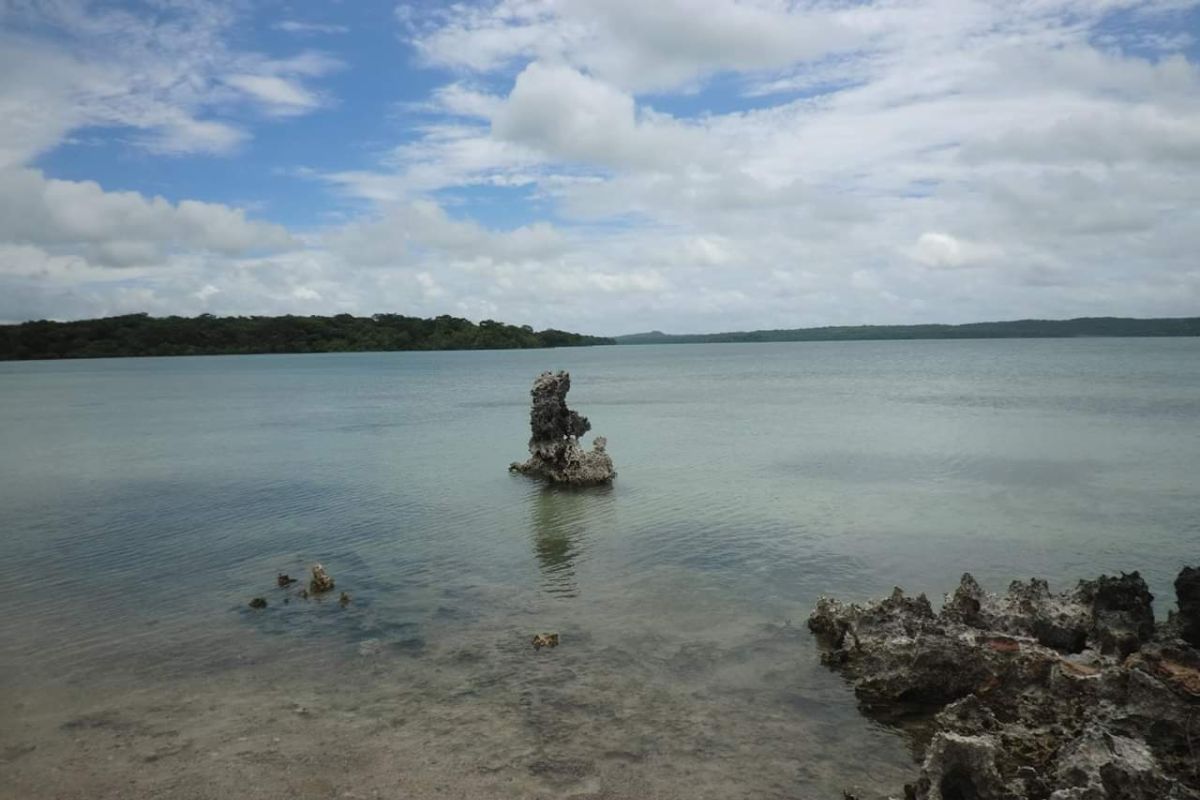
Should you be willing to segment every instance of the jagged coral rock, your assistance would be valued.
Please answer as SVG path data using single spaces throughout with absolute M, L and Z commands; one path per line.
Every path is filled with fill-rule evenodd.
M 1194 749 L 1194 720 L 1200 720 L 1200 653 L 1181 637 L 1190 583 L 1186 569 L 1177 583 L 1180 618 L 1156 628 L 1148 588 L 1137 573 L 1080 582 L 1074 590 L 1053 595 L 1044 581 L 1013 582 L 1005 596 L 988 595 L 969 574 L 936 614 L 924 596 L 909 598 L 898 588 L 887 598 L 860 605 L 821 598 L 807 623 L 823 644 L 822 660 L 850 680 L 866 712 L 882 718 L 902 707 L 937 711 L 919 780 L 905 788 L 908 800 L 972 798 L 1003 800 L 1150 800 L 1200 800 L 1200 770 Z
M 559 643 L 559 635 L 556 633 L 538 633 L 532 639 L 532 644 L 535 649 L 540 649 L 544 647 L 557 647 Z
M 1088 647 L 1124 655 L 1133 652 L 1154 633 L 1153 598 L 1139 574 L 1134 572 L 1116 577 L 1103 576 L 1093 581 L 1081 580 L 1074 590 L 1057 595 L 1051 593 L 1046 581 L 1034 578 L 1027 582 L 1013 581 L 1006 595 L 998 597 L 984 593 L 972 576 L 964 575 L 959 587 L 946 601 L 942 614 L 943 618 L 975 628 L 999 630 L 1016 635 L 1032 637 L 1045 646 L 1067 652 L 1078 652 Z
M 923 769 L 924 779 L 914 787 L 916 794 L 926 800 L 960 800 L 964 798 L 976 798 L 980 800 L 1012 800 L 1021 796 L 1019 785 L 1007 786 L 996 764 L 1005 758 L 1002 744 L 992 735 L 963 735 L 943 732 L 935 735 L 929 746 Z
M 1188 797 L 1187 790 L 1165 776 L 1150 748 L 1141 740 L 1115 734 L 1100 726 L 1091 725 L 1079 736 L 1066 744 L 1059 755 L 1055 781 L 1059 787 L 1050 796 L 1051 800 L 1090 800 L 1094 798 L 1120 798 L 1124 800 L 1165 800 Z
M 544 372 L 535 380 L 531 391 L 532 403 L 530 419 L 531 423 L 530 458 L 524 462 L 515 462 L 510 465 L 510 470 L 545 479 L 554 483 L 583 486 L 609 483 L 616 475 L 611 457 L 606 452 L 606 438 L 595 437 L 591 451 L 583 450 L 578 441 L 591 427 L 588 420 L 567 406 L 565 398 L 570 389 L 570 375 L 562 371 L 556 373 Z
M 318 563 L 311 568 L 312 576 L 309 586 L 309 592 L 313 594 L 320 594 L 332 590 L 335 585 L 334 581 L 325 570 L 322 565 Z

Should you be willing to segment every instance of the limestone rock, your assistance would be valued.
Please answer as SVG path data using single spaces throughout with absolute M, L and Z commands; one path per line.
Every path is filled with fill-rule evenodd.
M 532 644 L 536 650 L 544 647 L 548 647 L 552 648 L 557 646 L 559 642 L 559 635 L 556 633 L 538 633 L 532 639 Z
M 317 563 L 311 568 L 312 576 L 309 586 L 309 592 L 312 594 L 320 594 L 334 589 L 335 585 L 334 580 L 330 577 L 321 564 Z
M 1051 800 L 1089 800 L 1093 798 L 1121 798 L 1125 800 L 1165 800 L 1190 796 L 1184 789 L 1164 775 L 1149 747 L 1142 741 L 1112 733 L 1100 726 L 1089 726 L 1079 737 L 1066 744 L 1059 756 L 1055 784 L 1061 786 L 1050 795 Z
M 996 738 L 987 734 L 973 736 L 939 732 L 931 741 L 923 767 L 922 779 L 914 786 L 907 787 L 907 791 L 920 800 L 959 800 L 963 798 L 976 798 L 980 800 L 1013 800 L 1021 796 L 1019 786 L 1007 787 L 996 763 L 1005 758 L 1002 746 Z
M 979 629 L 1003 631 L 1014 635 L 1032 637 L 1045 646 L 1069 653 L 1079 652 L 1089 647 L 1108 653 L 1128 655 L 1154 634 L 1153 598 L 1140 575 L 1134 572 L 1116 577 L 1103 576 L 1093 581 L 1081 580 L 1074 590 L 1060 594 L 1052 594 L 1046 581 L 1034 578 L 1027 582 L 1013 581 L 1006 595 L 996 596 L 984 592 L 969 574 L 964 575 L 958 589 L 946 600 L 942 613 L 943 619 Z
M 881 600 L 855 605 L 821 597 L 807 623 L 822 645 L 822 662 L 842 673 L 854 688 L 864 711 L 878 719 L 916 710 L 931 718 L 933 733 L 925 752 L 920 780 L 906 787 L 907 800 L 991 799 L 996 800 L 1150 800 L 1200 800 L 1200 780 L 1192 728 L 1200 716 L 1200 653 L 1179 635 L 1191 573 L 1186 569 L 1179 578 L 1181 619 L 1156 628 L 1148 589 L 1137 572 L 1081 582 L 1072 590 L 1053 595 L 1045 581 L 1014 582 L 1003 596 L 990 595 L 968 574 L 936 614 L 924 596 L 911 598 L 898 588 Z
M 531 436 L 529 443 L 530 458 L 524 462 L 515 462 L 510 465 L 510 470 L 545 479 L 551 482 L 579 486 L 610 483 L 616 474 L 611 457 L 606 452 L 606 438 L 596 436 L 591 450 L 584 450 L 579 443 L 580 438 L 591 428 L 589 421 L 567 406 L 565 398 L 570 389 L 570 375 L 561 371 L 556 373 L 544 372 L 535 380 L 531 391 L 532 403 L 530 418 Z

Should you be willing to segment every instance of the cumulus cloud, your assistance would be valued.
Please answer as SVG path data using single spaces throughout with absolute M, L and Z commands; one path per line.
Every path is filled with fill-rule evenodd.
M 717 72 L 778 68 L 865 43 L 867 34 L 842 15 L 823 10 L 798 10 L 780 2 L 703 2 L 699 0 L 665 0 L 649 3 L 638 0 L 570 0 L 558 3 L 508 0 L 467 10 L 459 6 L 436 17 L 432 30 L 417 23 L 408 9 L 401 18 L 417 32 L 414 43 L 429 62 L 477 71 L 496 69 L 517 59 L 562 58 L 622 88 L 668 90 Z
M 186 200 L 173 204 L 160 197 L 148 198 L 136 192 L 106 192 L 95 182 L 46 179 L 40 171 L 29 169 L 0 171 L 0 241 L 51 248 L 77 247 L 89 262 L 107 266 L 156 266 L 165 249 L 190 249 L 232 255 L 263 249 L 281 249 L 294 244 L 291 235 L 281 226 L 248 220 L 243 211 L 223 205 Z M 15 259 L 0 266 L 0 270 L 17 263 Z
M 566 247 L 562 236 L 551 224 L 539 223 L 504 232 L 491 231 L 473 222 L 453 219 L 439 206 L 427 200 L 386 209 L 377 219 L 351 223 L 329 232 L 324 241 L 356 265 L 400 265 L 411 260 L 412 250 L 431 250 L 440 258 L 490 259 L 497 261 L 515 261 L 550 258 L 561 254 Z
M 664 157 L 679 158 L 690 144 L 687 130 L 666 120 L 639 120 L 633 98 L 617 89 L 566 66 L 533 62 L 520 73 L 507 100 L 492 114 L 492 131 L 498 138 L 540 150 L 553 157 L 607 166 L 652 165 Z
M 702 14 L 685 3 L 497 2 L 448 18 L 405 19 L 424 57 L 480 76 L 512 74 L 508 96 L 473 108 L 491 127 L 458 125 L 458 146 L 504 141 L 542 162 L 509 167 L 581 224 L 624 219 L 623 238 L 642 242 L 631 262 L 659 264 L 670 285 L 692 287 L 670 314 L 697 319 L 723 297 L 722 315 L 757 325 L 839 321 L 1017 316 L 1058 304 L 1057 315 L 1121 311 L 1134 286 L 1175 314 L 1195 303 L 1195 268 L 1187 262 L 1200 225 L 1196 136 L 1200 131 L 1200 71 L 1179 48 L 1189 40 L 1150 34 L 1176 26 L 1188 4 L 1115 2 L 1099 5 L 1062 0 L 1014 7 L 985 4 L 911 2 L 823 5 L 708 3 Z M 740 72 L 746 96 L 773 98 L 735 105 L 735 110 L 673 115 L 654 110 L 667 89 L 695 94 L 703 110 L 705 77 Z M 479 176 L 468 172 L 445 173 L 446 187 L 467 185 Z M 1107 23 L 1115 13 L 1126 14 L 1123 31 L 1115 40 Z M 818 40 L 786 35 L 796 24 L 820 33 Z M 437 161 L 438 141 L 409 151 Z M 740 310 L 746 298 L 759 298 L 760 319 Z M 1150 285 L 1183 288 L 1177 300 Z M 504 172 L 500 151 L 487 171 Z M 792 312 L 775 310 L 777 298 L 787 298 Z M 772 25 L 782 38 L 762 35 L 761 25 Z M 752 39 L 762 43 L 756 52 L 741 45 Z M 720 249 L 688 244 L 716 241 Z

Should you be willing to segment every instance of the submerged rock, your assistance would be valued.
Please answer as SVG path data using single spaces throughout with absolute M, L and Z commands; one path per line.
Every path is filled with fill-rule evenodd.
M 344 607 L 348 606 L 351 602 L 351 598 L 347 593 L 343 591 L 340 595 L 338 601 L 340 606 Z
M 250 608 L 257 609 L 261 609 L 266 608 L 268 604 L 265 598 L 259 597 L 254 597 L 248 604 Z
M 559 642 L 559 635 L 556 633 L 540 633 L 533 636 L 532 643 L 535 649 L 540 649 L 544 647 L 556 647 Z
M 1138 573 L 1080 582 L 1074 590 L 1053 595 L 1045 581 L 1014 582 L 1004 596 L 987 594 L 968 573 L 937 614 L 923 595 L 913 598 L 897 588 L 888 598 L 859 605 L 821 597 L 807 624 L 823 644 L 822 661 L 849 679 L 866 713 L 880 718 L 915 710 L 931 717 L 933 734 L 927 746 L 919 780 L 904 788 L 907 800 L 950 800 L 954 798 L 992 798 L 1002 800 L 1200 799 L 1200 766 L 1193 751 L 1193 717 L 1200 721 L 1200 654 L 1175 632 L 1185 630 L 1182 591 L 1179 621 L 1155 628 L 1150 593 Z
M 309 592 L 312 594 L 320 594 L 334 589 L 335 585 L 334 581 L 327 573 L 321 564 L 317 563 L 311 569 L 312 577 L 309 584 Z
M 583 450 L 578 441 L 591 427 L 588 420 L 567 406 L 565 398 L 570 389 L 570 374 L 561 370 L 557 373 L 544 372 L 535 380 L 532 388 L 531 433 L 529 444 L 530 458 L 524 462 L 515 462 L 510 465 L 510 470 L 568 485 L 593 485 L 610 483 L 616 474 L 611 457 L 606 453 L 606 438 L 595 437 L 591 451 Z

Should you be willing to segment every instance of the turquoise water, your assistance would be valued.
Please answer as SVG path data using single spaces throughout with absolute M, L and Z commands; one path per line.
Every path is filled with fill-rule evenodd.
M 10 727 L 1 742 L 23 796 L 82 796 L 108 786 L 120 796 L 192 796 L 179 776 L 268 795 L 285 773 L 301 795 L 403 791 L 417 797 L 470 792 L 498 796 L 836 796 L 842 787 L 894 789 L 912 770 L 905 736 L 860 719 L 844 686 L 821 669 L 802 623 L 818 594 L 865 599 L 898 585 L 940 596 L 967 570 L 995 591 L 1016 577 L 1045 576 L 1058 588 L 1103 571 L 1141 569 L 1166 612 L 1174 572 L 1200 552 L 1200 340 L 1088 339 L 656 346 L 530 351 L 214 357 L 0 364 L 0 587 L 11 608 L 0 617 L 0 664 Z M 569 400 L 607 440 L 620 474 L 612 489 L 577 492 L 551 490 L 505 471 L 526 450 L 529 383 L 543 369 L 569 369 L 574 385 Z M 299 575 L 319 560 L 352 597 L 351 606 L 291 599 L 273 585 L 277 571 Z M 330 752 L 310 728 L 278 721 L 290 708 L 353 740 Z M 560 632 L 563 646 L 534 655 L 527 638 L 541 630 Z M 236 730 L 249 737 L 249 755 L 213 756 Z M 265 612 L 245 607 L 254 595 L 269 599 Z M 327 774 L 351 762 L 359 766 L 336 781 Z M 155 758 L 164 741 L 188 743 Z

